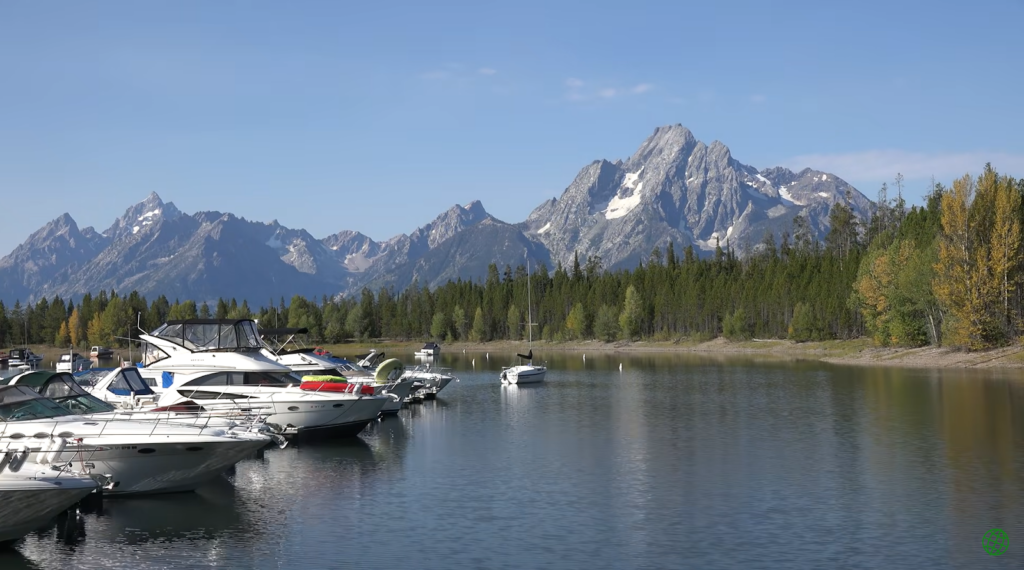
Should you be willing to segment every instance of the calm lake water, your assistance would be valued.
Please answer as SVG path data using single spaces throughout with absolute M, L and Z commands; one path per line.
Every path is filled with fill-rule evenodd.
M 613 568 L 1024 568 L 1024 373 L 1011 371 L 909 370 L 671 355 L 580 355 L 548 355 L 548 381 L 533 387 L 501 387 L 496 376 L 509 355 L 443 355 L 442 364 L 454 367 L 462 381 L 449 385 L 438 400 L 409 408 L 349 441 L 268 451 L 263 459 L 242 461 L 232 476 L 191 494 L 106 501 L 103 515 L 83 515 L 84 538 L 67 546 L 52 529 L 34 533 L 0 558 L 0 569 L 141 568 Z M 983 550 L 983 536 L 995 527 L 1009 534 L 1009 549 L 1000 557 Z

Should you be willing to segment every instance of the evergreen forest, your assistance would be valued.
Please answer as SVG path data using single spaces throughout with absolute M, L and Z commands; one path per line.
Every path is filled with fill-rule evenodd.
M 730 244 L 720 244 L 710 256 L 699 257 L 690 246 L 678 251 L 673 243 L 650 252 L 648 260 L 632 270 L 606 271 L 600 258 L 575 259 L 570 266 L 532 266 L 527 289 L 527 266 L 490 266 L 486 277 L 478 281 L 451 281 L 433 290 L 415 283 L 402 291 L 386 288 L 345 298 L 220 299 L 214 302 L 157 298 L 150 301 L 135 292 L 98 291 L 74 302 L 55 297 L 7 307 L 0 301 L 0 346 L 47 344 L 63 347 L 126 346 L 129 331 L 152 330 L 168 319 L 256 317 L 263 327 L 307 327 L 314 342 L 337 343 L 352 339 L 471 341 L 542 339 L 550 341 L 711 339 L 720 336 L 735 340 L 765 338 L 801 341 L 871 337 L 879 346 L 950 346 L 973 350 L 1018 342 L 1024 332 L 1024 261 L 1020 231 L 1024 220 L 1024 181 L 1000 174 L 988 164 L 979 176 L 966 175 L 945 186 L 934 182 L 922 206 L 905 207 L 901 175 L 891 188 L 883 184 L 871 220 L 859 221 L 844 203 L 835 203 L 830 210 L 830 231 L 823 243 L 813 239 L 806 220 L 798 216 L 778 241 L 769 234 L 758 244 L 744 244 L 742 256 Z M 534 322 L 528 324 L 528 294 Z

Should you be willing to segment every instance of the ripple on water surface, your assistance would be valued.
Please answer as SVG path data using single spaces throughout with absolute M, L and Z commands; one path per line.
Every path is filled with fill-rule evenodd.
M 798 568 L 1007 568 L 1024 566 L 1024 383 L 1008 374 L 973 371 L 921 371 L 662 355 L 580 355 L 551 357 L 548 381 L 536 386 L 500 386 L 496 376 L 507 357 L 445 356 L 463 380 L 448 387 L 439 400 L 414 406 L 349 440 L 275 450 L 239 464 L 234 474 L 190 494 L 106 501 L 104 513 L 83 515 L 84 538 L 66 546 L 53 527 L 34 533 L 0 556 L 1 568 L 413 568 Z M 982 550 L 982 537 L 989 528 L 1004 528 L 1011 546 L 1002 557 L 989 556 Z

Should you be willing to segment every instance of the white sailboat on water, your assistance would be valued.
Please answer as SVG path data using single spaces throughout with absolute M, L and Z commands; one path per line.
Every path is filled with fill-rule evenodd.
M 531 292 L 529 259 L 527 258 L 528 292 L 528 322 L 527 322 L 529 349 L 526 355 L 516 353 L 521 360 L 520 365 L 503 368 L 500 378 L 503 384 L 517 384 L 537 383 L 544 380 L 547 369 L 543 366 L 535 366 L 532 361 L 533 357 L 532 348 L 532 327 L 536 325 L 532 320 L 532 303 Z M 524 359 L 527 363 L 523 364 Z

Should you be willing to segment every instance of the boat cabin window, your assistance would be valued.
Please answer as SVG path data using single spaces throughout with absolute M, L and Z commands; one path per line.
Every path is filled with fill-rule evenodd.
M 143 342 L 141 347 L 143 355 L 142 362 L 144 366 L 148 366 L 163 359 L 168 358 L 168 354 L 158 347 L 150 343 Z
M 81 414 L 106 413 L 115 410 L 113 406 L 93 396 L 87 392 L 68 374 L 60 374 L 52 377 L 40 387 L 39 393 L 43 396 L 52 400 L 72 413 Z
M 283 387 L 298 383 L 295 379 L 286 374 L 259 372 L 220 372 L 204 376 L 188 382 L 184 386 L 192 387 L 197 386 L 230 386 L 253 385 Z
M 323 376 L 342 377 L 344 376 L 340 370 L 336 368 L 323 368 L 321 369 L 314 369 L 294 371 L 293 374 L 300 377 L 313 376 Z
M 70 415 L 67 410 L 51 400 L 42 397 L 32 390 L 22 386 L 0 386 L 0 421 L 11 422 L 60 417 Z
M 110 378 L 106 390 L 117 396 L 129 396 L 133 394 L 141 396 L 155 394 L 151 388 L 135 367 L 130 368 L 108 369 L 99 374 L 86 377 L 76 374 L 76 379 L 80 385 L 95 386 Z
M 183 321 L 173 321 L 166 323 L 150 334 L 179 345 L 191 351 L 240 350 L 257 350 L 262 347 L 253 320 L 210 320 L 196 319 Z

